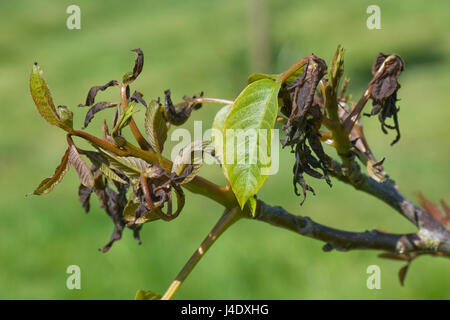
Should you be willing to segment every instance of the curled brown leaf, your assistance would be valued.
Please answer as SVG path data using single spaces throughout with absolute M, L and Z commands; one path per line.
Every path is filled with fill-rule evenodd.
M 373 102 L 373 108 L 370 115 L 374 115 L 379 114 L 379 118 L 383 132 L 387 134 L 387 129 L 393 129 L 398 133 L 391 145 L 395 144 L 400 138 L 400 133 L 397 114 L 399 110 L 396 105 L 397 99 L 397 93 L 400 86 L 398 79 L 404 68 L 403 60 L 397 55 L 394 54 L 388 55 L 381 53 L 378 54 L 372 67 L 373 78 L 370 82 L 367 90 Z M 394 125 L 389 125 L 385 122 L 387 118 L 393 118 Z
M 82 104 L 77 105 L 80 107 L 88 106 L 92 106 L 94 104 L 96 95 L 97 95 L 99 91 L 105 91 L 107 88 L 118 85 L 118 83 L 116 80 L 112 80 L 102 86 L 96 86 L 92 87 L 89 91 L 84 105 Z

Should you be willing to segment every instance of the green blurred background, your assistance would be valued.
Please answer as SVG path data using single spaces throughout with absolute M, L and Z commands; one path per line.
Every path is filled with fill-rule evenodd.
M 395 136 L 382 134 L 377 119 L 363 119 L 367 136 L 377 157 L 386 156 L 385 167 L 406 195 L 415 199 L 414 192 L 420 190 L 435 203 L 441 198 L 450 200 L 449 102 L 450 96 L 450 46 L 449 23 L 450 2 L 446 1 L 321 1 L 269 1 L 265 19 L 256 2 L 235 0 L 223 1 L 0 1 L 0 95 L 2 102 L 0 121 L 0 299 L 133 299 L 137 288 L 163 292 L 216 221 L 223 209 L 210 200 L 188 193 L 186 208 L 180 217 L 171 223 L 157 221 L 145 226 L 142 233 L 143 245 L 137 245 L 129 231 L 105 255 L 97 251 L 110 237 L 112 224 L 94 198 L 90 214 L 85 215 L 78 201 L 76 173 L 72 168 L 62 182 L 51 194 L 40 197 L 25 197 L 44 178 L 52 174 L 65 149 L 65 133 L 41 120 L 29 94 L 28 79 L 33 61 L 39 61 L 57 104 L 69 105 L 75 113 L 75 123 L 80 128 L 86 111 L 75 108 L 84 99 L 89 88 L 120 77 L 132 67 L 136 55 L 129 50 L 140 46 L 146 56 L 144 70 L 133 87 L 143 92 L 146 99 L 162 96 L 164 89 L 171 88 L 175 100 L 202 90 L 210 97 L 232 99 L 245 87 L 247 75 L 255 71 L 281 72 L 299 58 L 313 53 L 330 61 L 339 42 L 346 48 L 345 72 L 352 80 L 348 89 L 357 100 L 370 77 L 370 68 L 377 52 L 401 54 L 406 66 L 400 80 L 400 124 L 403 138 L 393 147 L 388 146 Z M 242 221 L 227 232 L 200 263 L 175 296 L 180 299 L 387 299 L 450 298 L 449 260 L 422 257 L 412 264 L 404 287 L 400 286 L 396 275 L 402 263 L 377 258 L 377 252 L 322 253 L 320 242 L 257 222 Z M 317 192 L 317 197 L 309 196 L 301 208 L 291 185 L 292 157 L 286 149 L 281 152 L 280 174 L 269 178 L 258 196 L 270 204 L 281 205 L 292 212 L 309 216 L 317 221 L 334 227 L 357 231 L 379 228 L 393 232 L 413 232 L 414 227 L 385 204 L 336 181 L 331 190 L 324 182 L 307 179 Z M 81 267 L 82 290 L 66 289 L 66 268 L 73 263 Z M 368 30 L 366 9 L 371 3 L 381 6 L 381 30 Z M 381 290 L 368 290 L 366 268 L 373 263 L 381 267 Z M 68 30 L 66 9 L 72 3 L 81 7 L 81 30 Z M 210 126 L 218 106 L 205 105 L 188 123 L 201 119 L 205 129 Z M 218 166 L 202 168 L 202 174 L 221 183 L 225 181 Z M 93 119 L 89 132 L 100 134 L 101 119 L 113 115 L 108 110 Z M 251 22 L 262 14 L 268 28 Z M 261 45 L 267 49 L 255 54 L 250 48 Z M 115 89 L 101 97 L 115 99 Z M 144 112 L 137 114 L 137 122 L 142 124 Z M 266 41 L 254 41 L 262 33 Z

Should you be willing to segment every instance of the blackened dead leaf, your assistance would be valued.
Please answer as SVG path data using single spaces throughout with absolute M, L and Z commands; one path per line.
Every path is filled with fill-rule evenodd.
M 196 96 L 191 99 L 185 97 L 185 102 L 178 104 L 175 107 L 171 99 L 171 91 L 169 90 L 164 91 L 165 95 L 164 113 L 166 120 L 172 124 L 176 125 L 180 125 L 184 124 L 189 117 L 192 111 L 199 109 L 201 105 L 196 105 L 193 100 Z M 202 93 L 198 95 L 201 97 Z
M 368 86 L 368 91 L 373 102 L 373 108 L 371 112 L 371 115 L 379 114 L 379 119 L 381 123 L 383 132 L 387 134 L 387 129 L 394 129 L 398 133 L 395 139 L 391 144 L 391 145 L 395 144 L 400 138 L 400 134 L 397 114 L 399 110 L 396 106 L 397 98 L 397 92 L 400 87 L 398 80 L 399 77 L 404 68 L 404 64 L 401 58 L 396 54 L 386 55 L 380 52 L 376 58 L 372 68 L 373 79 L 370 82 Z M 387 118 L 393 118 L 394 125 L 389 125 L 385 123 Z
M 307 184 L 303 176 L 304 173 L 318 179 L 324 179 L 331 187 L 331 182 L 328 176 L 328 166 L 329 158 L 324 151 L 320 139 L 320 134 L 319 130 L 321 123 L 322 116 L 319 105 L 313 105 L 308 112 L 294 123 L 287 123 L 283 128 L 287 137 L 281 142 L 283 147 L 288 146 L 292 146 L 292 152 L 295 153 L 295 163 L 293 169 L 293 180 L 295 194 L 300 195 L 297 189 L 297 184 L 302 187 L 304 197 L 301 203 L 302 205 L 306 197 L 306 191 L 311 191 L 314 195 L 314 190 Z M 321 169 L 323 173 L 318 172 L 316 169 Z M 312 154 L 311 149 L 317 157 Z
M 399 278 L 399 280 L 402 286 L 404 286 L 404 282 L 407 274 L 408 268 L 409 270 L 410 263 L 408 263 L 400 269 L 398 274 Z
M 130 100 L 134 101 L 138 103 L 140 103 L 146 107 L 147 107 L 147 104 L 143 98 L 143 94 L 141 92 L 137 91 L 135 91 L 131 97 Z
M 113 222 L 114 226 L 113 232 L 107 244 L 101 249 L 98 249 L 102 252 L 106 252 L 112 247 L 113 243 L 121 239 L 123 231 L 127 223 L 122 214 L 128 202 L 126 196 L 129 185 L 117 184 L 116 185 L 118 192 L 116 192 L 108 186 L 106 179 L 103 185 L 103 189 L 98 190 L 101 198 L 105 201 L 105 205 L 104 209 Z M 133 232 L 134 237 L 138 242 L 140 244 L 139 232 L 141 228 L 140 226 L 130 225 L 129 227 Z
M 135 61 L 135 64 L 132 72 L 125 75 L 124 74 L 123 81 L 124 83 L 128 84 L 135 80 L 139 75 L 141 72 L 143 68 L 144 60 L 144 56 L 142 50 L 139 48 L 130 51 L 135 52 L 139 55 L 138 56 Z
M 80 184 L 78 192 L 80 201 L 85 212 L 88 213 L 90 209 L 90 198 L 91 194 L 93 191 L 93 189 L 85 186 L 82 184 Z
M 80 104 L 79 107 L 90 106 L 91 106 L 94 104 L 96 95 L 100 91 L 105 91 L 107 88 L 118 85 L 118 83 L 116 80 L 112 80 L 102 86 L 95 86 L 90 89 L 87 96 L 85 104 Z
M 327 66 L 325 61 L 311 54 L 300 76 L 294 81 L 281 89 L 280 96 L 283 101 L 282 113 L 289 117 L 288 121 L 283 127 L 286 136 L 282 142 L 282 147 L 291 146 L 293 154 L 295 152 L 295 163 L 293 169 L 293 180 L 295 194 L 300 195 L 297 189 L 297 184 L 302 187 L 304 197 L 301 204 L 305 201 L 307 191 L 314 193 L 314 191 L 306 182 L 303 175 L 305 173 L 315 178 L 321 179 L 325 179 L 331 187 L 331 183 L 328 174 L 328 164 L 329 158 L 325 153 L 321 144 L 319 131 L 323 117 L 320 106 L 322 102 L 320 97 L 316 97 L 316 92 L 317 86 L 322 78 L 327 72 Z M 318 172 L 316 169 L 321 169 L 323 173 Z M 311 150 L 315 153 L 314 157 Z
M 167 174 L 163 168 L 156 164 L 152 164 L 150 170 L 148 170 L 146 174 L 141 175 L 139 187 L 135 190 L 135 198 L 140 199 L 140 201 L 144 206 L 140 205 L 135 212 L 137 219 L 148 213 L 146 209 L 160 218 L 166 221 L 172 220 L 180 214 L 185 204 L 185 195 L 179 184 L 187 177 L 185 173 L 178 175 L 174 172 Z M 172 192 L 173 190 L 177 201 L 177 209 L 173 214 L 172 201 Z M 165 213 L 161 210 L 167 204 L 167 209 Z
M 321 79 L 327 72 L 327 66 L 325 61 L 313 55 L 311 55 L 306 66 L 304 67 L 304 71 L 296 80 L 287 87 L 287 90 L 294 89 L 292 103 L 292 109 L 289 121 L 291 123 L 296 123 L 303 118 L 312 106 L 316 89 L 318 84 Z
M 202 92 L 196 94 L 192 97 L 186 96 L 187 95 L 183 96 L 183 98 L 184 102 L 180 104 L 184 104 L 188 106 L 194 110 L 197 110 L 201 108 L 202 106 L 202 104 L 201 103 L 197 103 L 196 99 L 202 98 L 204 93 Z
M 109 102 L 102 101 L 104 102 L 99 102 L 92 106 L 88 111 L 85 118 L 84 125 L 83 129 L 85 129 L 88 125 L 95 115 L 97 113 L 107 108 L 110 108 L 115 107 L 119 104 L 115 103 Z

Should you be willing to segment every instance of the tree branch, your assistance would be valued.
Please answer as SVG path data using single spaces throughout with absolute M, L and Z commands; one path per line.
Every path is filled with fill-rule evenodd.
M 352 232 L 344 231 L 328 227 L 315 222 L 308 217 L 298 216 L 290 213 L 281 207 L 277 206 L 273 207 L 263 202 L 258 200 L 258 205 L 255 216 L 256 220 L 268 223 L 275 226 L 283 228 L 308 237 L 326 242 L 323 248 L 324 251 L 330 251 L 333 249 L 340 251 L 346 251 L 360 249 L 382 250 L 397 253 L 409 253 L 413 252 L 422 253 L 431 253 L 440 252 L 447 256 L 450 256 L 450 247 L 448 242 L 438 243 L 429 237 L 432 235 L 420 231 L 416 233 L 406 234 L 393 234 L 382 232 L 376 230 L 361 232 Z
M 338 162 L 332 161 L 332 170 L 331 174 L 343 182 L 353 185 L 357 189 L 369 194 L 381 200 L 393 208 L 419 228 L 419 232 L 430 241 L 436 243 L 440 250 L 450 252 L 450 231 L 425 211 L 416 205 L 402 194 L 393 180 L 389 179 L 385 182 L 378 182 L 360 172 L 354 173 L 359 175 L 360 179 L 352 179 L 342 173 L 342 168 Z M 358 183 L 352 183 L 352 181 L 358 181 Z

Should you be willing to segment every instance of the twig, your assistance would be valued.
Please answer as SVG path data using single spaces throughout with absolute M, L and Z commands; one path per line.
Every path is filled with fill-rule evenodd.
M 238 207 L 231 210 L 226 210 L 225 212 L 211 231 L 191 257 L 180 272 L 160 300 L 170 300 L 187 277 L 207 251 L 225 230 L 237 221 L 241 216 L 241 212 Z

